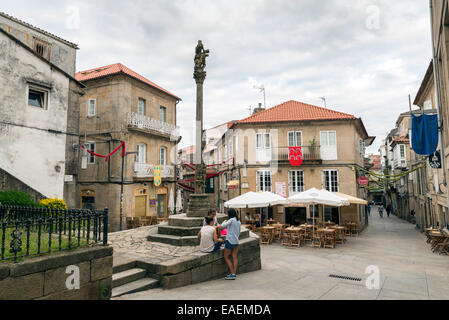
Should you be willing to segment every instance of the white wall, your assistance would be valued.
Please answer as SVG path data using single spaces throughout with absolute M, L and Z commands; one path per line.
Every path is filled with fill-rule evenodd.
M 67 117 L 69 86 L 69 79 L 57 71 L 52 71 L 49 65 L 15 42 L 0 32 L 0 151 L 0 167 L 46 196 L 52 196 L 63 197 L 66 134 L 56 134 L 45 131 L 49 129 L 65 132 L 67 127 Z M 47 110 L 27 106 L 27 79 L 51 84 Z M 55 169 L 58 165 L 60 168 L 59 172 Z

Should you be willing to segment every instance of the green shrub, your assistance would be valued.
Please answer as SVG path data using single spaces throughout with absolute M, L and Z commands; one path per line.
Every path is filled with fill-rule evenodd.
M 8 190 L 4 191 L 0 191 L 0 204 L 3 205 L 20 206 L 41 207 L 41 205 L 33 200 L 30 194 L 17 190 Z
M 39 202 L 43 207 L 55 209 L 60 209 L 67 210 L 67 206 L 64 200 L 56 198 L 47 198 L 49 199 L 44 199 Z

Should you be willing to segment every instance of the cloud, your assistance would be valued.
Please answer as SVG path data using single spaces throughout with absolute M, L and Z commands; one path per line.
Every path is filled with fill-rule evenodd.
M 192 77 L 194 48 L 198 39 L 202 39 L 205 46 L 212 51 L 208 60 L 204 97 L 206 128 L 228 121 L 249 116 L 249 106 L 256 107 L 264 98 L 254 85 L 264 85 L 266 89 L 267 105 L 271 106 L 293 99 L 322 106 L 321 97 L 326 96 L 328 107 L 362 117 L 369 134 L 377 136 L 376 142 L 368 151 L 375 152 L 388 131 L 392 129 L 399 114 L 408 110 L 408 94 L 415 96 L 431 58 L 429 10 L 425 2 L 374 0 L 344 1 L 332 0 L 281 0 L 277 1 L 259 0 L 237 1 L 233 0 L 119 1 L 115 0 L 89 1 L 62 1 L 2 0 L 2 10 L 71 41 L 78 43 L 80 47 L 77 59 L 77 69 L 81 70 L 117 62 L 121 62 L 182 98 L 178 111 L 178 121 L 183 137 L 182 146 L 193 143 L 195 119 L 195 84 Z M 79 7 L 81 28 L 74 30 L 66 27 L 68 6 Z

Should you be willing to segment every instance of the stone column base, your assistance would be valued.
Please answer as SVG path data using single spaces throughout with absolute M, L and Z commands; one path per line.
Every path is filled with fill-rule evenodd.
M 187 217 L 205 217 L 207 216 L 210 209 L 210 205 L 208 199 L 208 195 L 206 194 L 193 194 L 190 196 L 190 200 L 188 206 L 187 213 Z

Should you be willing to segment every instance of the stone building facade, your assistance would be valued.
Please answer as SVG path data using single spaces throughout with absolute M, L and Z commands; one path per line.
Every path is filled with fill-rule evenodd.
M 78 123 L 78 110 L 80 97 L 83 93 L 83 85 L 74 78 L 74 71 L 77 46 L 76 45 L 10 16 L 0 13 L 0 102 L 0 147 L 3 152 L 0 155 L 0 168 L 2 172 L 2 189 L 14 188 L 29 192 L 36 198 L 51 197 L 67 198 L 76 183 L 76 165 L 77 152 L 73 145 L 79 144 Z
M 357 185 L 357 167 L 364 168 L 365 147 L 371 145 L 375 138 L 368 135 L 361 119 L 347 114 L 295 101 L 289 101 L 266 110 L 258 110 L 250 117 L 233 123 L 219 143 L 219 149 L 216 153 L 215 163 L 219 163 L 226 159 L 234 158 L 234 165 L 223 165 L 220 170 L 228 171 L 217 178 L 217 187 L 220 191 L 220 206 L 222 211 L 224 202 L 249 191 L 270 191 L 286 197 L 313 187 L 343 193 L 363 199 L 367 197 L 366 190 Z M 365 226 L 367 219 L 364 206 L 352 205 L 338 209 L 326 208 L 324 215 L 326 220 L 358 222 L 361 229 Z M 278 221 L 285 223 L 295 224 L 309 220 L 312 216 L 307 208 L 280 206 L 274 210 L 270 208 L 268 215 Z M 303 162 L 301 166 L 292 166 L 289 161 L 289 149 L 293 146 L 302 146 Z M 318 217 L 323 218 L 323 213 L 320 207 Z
M 92 156 L 83 150 L 79 157 L 79 178 L 76 195 L 76 206 L 98 208 L 109 207 L 111 230 L 120 230 L 120 203 L 122 180 L 123 189 L 122 228 L 125 228 L 126 217 L 138 217 L 151 216 L 163 218 L 168 216 L 168 203 L 171 192 L 175 193 L 175 176 L 176 148 L 180 140 L 179 129 L 176 125 L 176 106 L 181 99 L 121 64 L 117 64 L 76 73 L 77 79 L 87 86 L 86 93 L 80 101 L 80 127 L 81 143 L 96 154 L 107 155 L 125 141 L 127 155 L 122 162 L 121 149 L 108 160 Z M 162 180 L 159 186 L 154 185 L 154 165 L 162 165 Z

